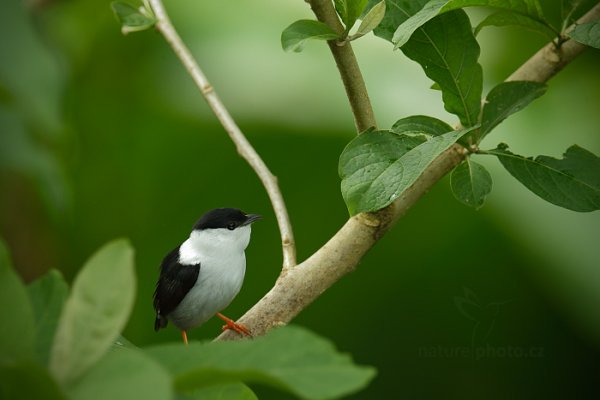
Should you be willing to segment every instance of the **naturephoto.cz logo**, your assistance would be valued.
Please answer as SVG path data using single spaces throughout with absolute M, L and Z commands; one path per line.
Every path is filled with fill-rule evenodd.
M 418 357 L 423 358 L 465 358 L 477 360 L 488 359 L 532 359 L 544 357 L 544 347 L 536 346 L 493 345 L 487 342 L 488 338 L 492 331 L 503 308 L 509 301 L 483 303 L 473 291 L 467 288 L 463 288 L 463 296 L 453 296 L 454 304 L 461 315 L 471 322 L 472 326 L 470 345 L 460 346 L 444 346 L 440 345 L 422 346 L 418 348 Z
M 516 359 L 539 358 L 544 357 L 544 348 L 540 346 L 531 346 L 527 347 L 506 345 L 502 346 L 493 346 L 487 343 L 486 345 L 470 346 L 423 346 L 418 348 L 418 356 L 422 358 L 468 358 L 477 360 L 488 359 Z

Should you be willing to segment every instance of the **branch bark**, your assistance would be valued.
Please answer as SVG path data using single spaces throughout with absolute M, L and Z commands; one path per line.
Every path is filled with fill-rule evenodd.
M 360 133 L 371 127 L 376 127 L 376 122 L 373 110 L 363 78 L 351 45 L 348 41 L 342 44 L 335 41 L 327 41 L 339 71 L 351 108 L 354 117 L 356 129 Z M 340 22 L 331 0 L 308 0 L 309 3 L 314 13 L 320 21 L 325 23 L 336 32 L 340 34 L 345 30 Z
M 422 174 L 417 181 L 389 206 L 375 213 L 363 213 L 350 218 L 328 242 L 309 258 L 292 269 L 281 274 L 274 286 L 265 296 L 237 321 L 249 327 L 253 334 L 260 337 L 274 327 L 286 324 L 344 275 L 354 270 L 362 258 L 385 233 L 436 183 L 464 159 L 466 150 L 457 144 L 438 157 Z M 576 57 L 584 49 L 577 49 L 579 45 L 570 40 L 562 44 L 564 48 L 556 61 L 550 61 L 545 57 L 536 55 L 529 60 L 506 80 L 522 80 L 526 79 L 545 82 Z M 319 19 L 338 31 L 340 23 L 336 16 L 334 21 L 330 12 L 325 12 L 328 3 L 331 8 L 331 2 L 327 0 L 310 0 L 311 7 Z M 577 22 L 581 23 L 598 18 L 599 6 L 597 5 Z M 353 99 L 368 98 L 364 83 L 352 86 L 354 89 L 365 93 L 353 93 Z M 231 340 L 241 338 L 236 334 L 226 330 L 216 340 Z M 337 49 L 330 44 L 334 58 L 338 62 Z M 337 63 L 340 69 L 345 68 L 346 63 Z M 342 79 L 351 74 L 341 71 Z M 358 104 L 358 100 L 351 100 L 351 104 Z M 578 50 L 571 51 L 572 46 Z
M 296 247 L 292 228 L 286 206 L 276 178 L 271 172 L 237 125 L 210 83 L 173 26 L 161 0 L 148 0 L 157 18 L 156 28 L 160 32 L 179 58 L 217 118 L 234 143 L 240 156 L 245 159 L 258 176 L 268 194 L 275 213 L 281 235 L 283 258 L 283 270 L 296 266 Z

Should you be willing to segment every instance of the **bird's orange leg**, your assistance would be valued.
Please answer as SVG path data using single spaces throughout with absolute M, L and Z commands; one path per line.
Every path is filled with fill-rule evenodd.
M 221 329 L 226 330 L 230 329 L 242 335 L 252 336 L 250 331 L 247 327 L 242 324 L 237 323 L 220 313 L 216 313 L 216 316 L 224 321 L 226 325 L 225 324 Z
M 182 336 L 184 344 L 187 346 L 188 344 L 187 334 L 185 330 L 182 330 Z

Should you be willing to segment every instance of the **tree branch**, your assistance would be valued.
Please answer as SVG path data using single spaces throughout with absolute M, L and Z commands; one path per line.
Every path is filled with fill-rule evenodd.
M 419 198 L 464 158 L 464 148 L 455 145 L 432 163 L 431 167 L 424 172 L 416 183 L 405 191 L 400 198 L 386 208 L 375 213 L 362 213 L 350 218 L 330 240 L 309 258 L 279 277 L 273 288 L 238 321 L 250 328 L 253 336 L 261 336 L 274 327 L 286 324 L 343 276 L 354 270 L 362 258 L 408 209 L 417 202 Z M 236 333 L 226 331 L 219 336 L 217 340 L 228 340 L 240 338 Z
M 275 176 L 271 172 L 239 128 L 223 104 L 210 83 L 172 25 L 161 0 L 149 0 L 157 20 L 156 27 L 163 36 L 179 58 L 197 86 L 215 115 L 236 146 L 241 157 L 245 159 L 258 176 L 267 192 L 273 207 L 279 227 L 281 236 L 283 257 L 283 270 L 296 266 L 296 248 L 292 229 L 286 206 Z
M 362 258 L 385 233 L 435 184 L 463 160 L 466 155 L 463 146 L 455 145 L 438 157 L 404 193 L 389 206 L 375 213 L 362 213 L 350 218 L 328 242 L 309 258 L 292 269 L 281 274 L 274 286 L 265 296 L 240 318 L 239 322 L 247 326 L 255 336 L 263 335 L 274 327 L 286 324 L 344 275 L 354 270 Z M 563 67 L 574 59 L 581 51 L 573 53 L 563 51 L 559 70 L 556 63 L 550 63 L 543 57 L 533 57 L 517 70 L 509 79 L 525 79 L 545 82 Z M 319 19 L 336 29 L 335 24 L 339 24 L 337 17 L 333 21 L 330 15 L 318 13 Z M 217 340 L 231 340 L 241 338 L 237 334 L 227 331 L 218 336 Z M 310 0 L 311 5 L 315 11 L 315 4 L 325 7 L 324 3 L 331 3 L 326 0 Z M 582 22 L 598 11 L 597 5 L 577 23 Z M 343 68 L 345 63 L 337 66 Z M 571 40 L 562 45 L 567 45 Z
M 335 41 L 327 41 L 341 76 L 355 121 L 355 125 L 358 133 L 362 132 L 371 127 L 376 127 L 376 122 L 373 110 L 363 78 L 352 48 L 349 42 L 345 42 L 341 44 Z M 345 30 L 340 22 L 331 0 L 309 0 L 311 8 L 319 20 L 327 24 L 337 33 L 341 33 Z
M 545 46 L 536 53 L 510 76 L 507 81 L 527 80 L 529 81 L 546 82 L 588 47 L 573 40 L 567 40 L 558 47 L 553 41 Z M 600 2 L 578 20 L 576 24 L 567 29 L 567 32 L 575 27 L 575 25 L 589 22 L 600 19 Z

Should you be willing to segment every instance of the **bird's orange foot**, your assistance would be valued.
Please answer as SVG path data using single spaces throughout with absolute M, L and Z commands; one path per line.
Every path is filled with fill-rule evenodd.
M 188 345 L 188 341 L 187 334 L 185 330 L 182 330 L 182 337 L 183 341 L 186 346 Z
M 241 324 L 239 324 L 235 322 L 229 318 L 217 312 L 216 316 L 223 320 L 226 324 L 222 326 L 223 331 L 231 329 L 241 335 L 245 335 L 251 337 L 252 337 L 252 335 L 250 331 L 245 325 Z

